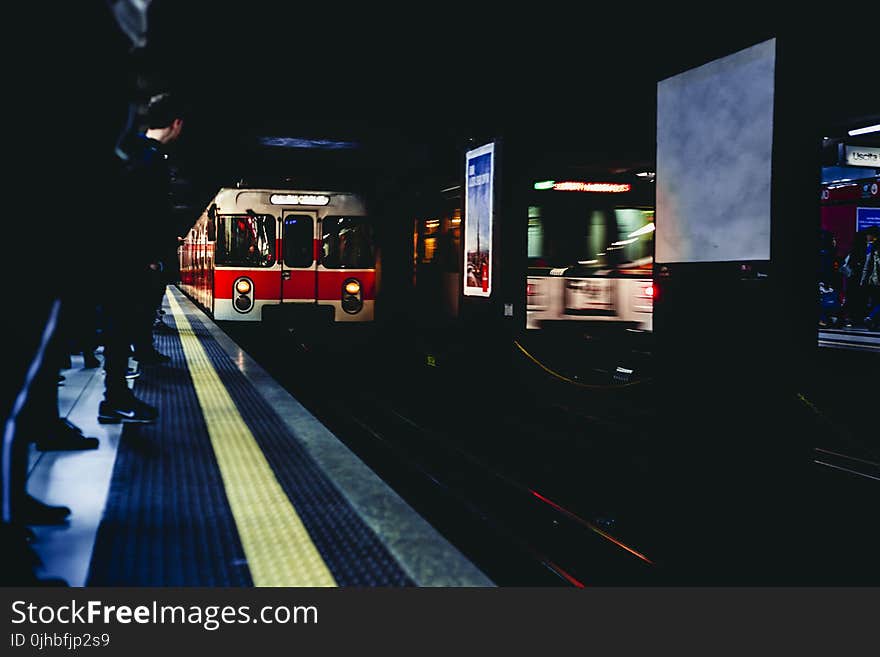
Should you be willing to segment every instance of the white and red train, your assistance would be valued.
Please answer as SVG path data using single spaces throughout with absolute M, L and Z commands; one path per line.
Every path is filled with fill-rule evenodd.
M 179 245 L 180 288 L 216 320 L 243 321 L 260 321 L 267 312 L 289 311 L 319 313 L 336 322 L 367 322 L 373 320 L 376 294 L 376 251 L 372 227 L 363 199 L 356 194 L 328 191 L 251 188 L 222 188 Z

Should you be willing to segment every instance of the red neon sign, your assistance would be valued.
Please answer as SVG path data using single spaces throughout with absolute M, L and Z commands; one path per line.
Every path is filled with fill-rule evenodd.
M 553 186 L 553 191 L 572 191 L 602 193 L 620 193 L 629 192 L 632 188 L 632 184 L 626 183 L 589 182 L 564 181 L 566 182 L 556 182 Z

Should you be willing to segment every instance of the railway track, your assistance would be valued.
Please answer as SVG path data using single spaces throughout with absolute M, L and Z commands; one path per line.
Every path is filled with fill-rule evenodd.
M 236 339 L 358 455 L 501 585 L 550 585 L 645 584 L 653 580 L 657 569 L 651 558 L 614 535 L 614 520 L 605 512 L 593 518 L 561 504 L 554 492 L 540 486 L 528 485 L 515 469 L 505 468 L 463 448 L 462 444 L 488 428 L 481 423 L 459 428 L 455 436 L 447 428 L 431 426 L 406 403 L 412 396 L 396 395 L 345 377 L 333 376 L 335 369 L 326 350 L 294 336 L 281 336 L 285 349 L 260 338 L 258 332 L 229 329 Z M 520 445 L 534 435 L 535 427 L 509 416 L 496 431 Z M 323 371 L 324 375 L 310 380 L 301 373 Z M 557 429 L 542 427 L 544 437 Z M 347 362 L 344 353 L 333 357 Z

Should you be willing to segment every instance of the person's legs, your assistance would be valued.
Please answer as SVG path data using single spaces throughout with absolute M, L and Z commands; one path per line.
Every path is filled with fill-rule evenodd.
M 42 365 L 32 384 L 28 397 L 28 404 L 22 411 L 20 423 L 24 435 L 30 440 L 36 442 L 37 448 L 42 451 L 94 449 L 100 444 L 97 438 L 84 436 L 79 428 L 59 415 L 59 405 L 57 379 L 59 366 L 67 352 L 67 342 L 63 334 L 57 332 L 47 346 Z
M 158 290 L 162 276 L 158 271 L 148 270 L 141 278 L 138 296 L 138 315 L 134 341 L 135 358 L 138 362 L 146 365 L 169 362 L 170 358 L 157 350 L 153 343 L 153 327 L 156 314 L 157 306 L 161 301 Z M 161 287 L 164 295 L 164 282 Z
M 105 396 L 99 407 L 98 420 L 102 423 L 137 422 L 154 422 L 158 416 L 158 410 L 136 398 L 129 389 L 126 381 L 132 338 L 140 319 L 137 305 L 121 292 L 114 298 L 108 299 L 104 305 L 105 321 Z
M 108 299 L 104 306 L 104 340 L 105 400 L 123 396 L 128 390 L 125 377 L 128 369 L 128 362 L 131 351 L 131 340 L 128 326 L 131 322 L 129 315 L 134 311 L 128 305 L 124 298 Z
M 876 330 L 880 327 L 880 319 L 878 319 L 880 304 L 880 287 L 876 286 L 869 286 L 866 288 L 865 323 L 869 329 Z
M 848 282 L 844 307 L 844 311 L 846 318 L 846 324 L 851 325 L 858 325 L 862 323 L 865 315 L 864 311 L 865 307 L 864 289 L 857 282 L 851 278 Z
M 59 353 L 63 353 L 64 341 L 61 336 L 56 334 L 46 351 L 42 364 L 28 391 L 27 401 L 18 417 L 16 438 L 12 446 L 12 472 L 11 503 L 14 522 L 25 524 L 55 524 L 63 522 L 70 513 L 70 509 L 63 506 L 56 507 L 44 504 L 27 493 L 26 488 L 29 444 L 35 440 L 40 450 L 59 450 L 93 449 L 98 446 L 98 439 L 84 437 L 78 429 L 60 418 L 58 411 L 58 392 L 55 380 L 58 370 Z
M 94 353 L 97 347 L 97 322 L 96 305 L 88 300 L 80 299 L 77 305 L 76 320 L 76 346 L 82 351 L 85 369 L 97 368 L 100 364 Z

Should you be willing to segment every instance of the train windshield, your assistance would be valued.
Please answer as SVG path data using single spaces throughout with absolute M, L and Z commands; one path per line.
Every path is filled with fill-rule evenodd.
M 270 215 L 220 215 L 218 221 L 217 239 L 215 250 L 215 261 L 218 266 L 272 267 L 275 263 L 275 245 L 276 219 Z
M 365 217 L 328 216 L 323 219 L 322 226 L 322 258 L 321 263 L 324 267 L 333 269 L 350 268 L 371 268 L 375 266 L 375 258 L 372 223 Z
M 595 275 L 614 272 L 621 274 L 650 275 L 653 258 L 654 210 L 634 208 L 586 207 L 576 203 L 558 202 L 551 204 L 529 206 L 528 214 L 528 260 L 530 269 L 561 269 L 586 270 Z

